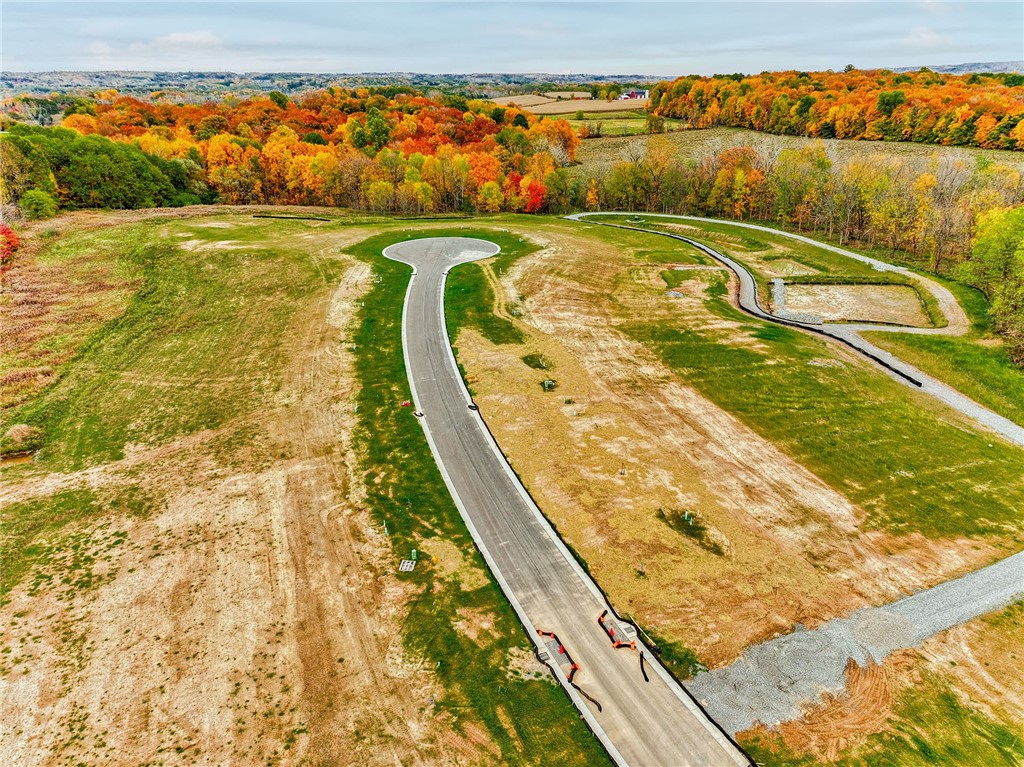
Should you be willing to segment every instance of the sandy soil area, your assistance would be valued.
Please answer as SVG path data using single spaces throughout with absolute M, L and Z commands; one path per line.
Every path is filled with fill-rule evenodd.
M 848 285 L 786 284 L 786 308 L 790 311 L 815 315 L 827 322 L 871 322 L 918 327 L 931 327 L 930 323 L 919 298 L 912 287 L 899 285 Z
M 717 329 L 728 343 L 758 345 L 738 325 L 704 310 L 703 289 L 715 276 L 706 270 L 679 286 L 680 298 L 666 299 L 659 265 L 640 267 L 615 247 L 557 226 L 521 233 L 547 246 L 505 272 L 502 295 L 508 303 L 523 295 L 530 338 L 525 346 L 495 347 L 473 332 L 462 333 L 457 344 L 481 409 L 520 476 L 565 537 L 582 554 L 620 612 L 635 614 L 642 624 L 682 640 L 712 667 L 732 661 L 745 646 L 790 630 L 795 623 L 813 626 L 862 606 L 882 603 L 991 561 L 994 553 L 984 545 L 929 541 L 918 535 L 896 539 L 882 532 L 861 530 L 862 511 L 795 461 L 675 377 L 649 350 L 627 338 L 616 325 L 633 317 L 663 318 Z M 725 552 L 720 556 L 666 525 L 657 515 L 658 509 L 698 511 L 711 539 Z M 519 360 L 523 354 L 541 352 L 553 365 L 542 375 Z M 858 358 L 839 349 L 830 364 L 863 364 Z M 557 380 L 557 390 L 545 393 L 539 384 L 544 376 Z
M 50 493 L 61 487 L 88 486 L 105 498 L 132 487 L 158 500 L 148 516 L 109 516 L 72 530 L 68 552 L 50 563 L 52 580 L 30 576 L 14 590 L 0 612 L 0 763 L 14 765 L 99 764 L 110 765 L 165 764 L 396 765 L 475 764 L 497 753 L 480 727 L 466 726 L 469 737 L 452 737 L 451 715 L 436 716 L 430 700 L 441 692 L 432 674 L 402 654 L 401 624 L 411 593 L 392 576 L 395 562 L 385 536 L 360 503 L 362 484 L 349 443 L 354 388 L 352 360 L 344 341 L 360 297 L 373 284 L 369 268 L 351 261 L 340 285 L 327 289 L 296 316 L 290 330 L 292 355 L 274 405 L 253 422 L 233 424 L 220 432 L 203 432 L 156 449 L 135 448 L 123 461 L 72 475 L 46 475 L 3 488 L 0 502 Z M 226 450 L 225 445 L 239 429 L 253 448 Z M 364 230 L 334 234 L 331 245 L 367 236 Z M 466 615 L 467 630 L 474 630 L 476 616 Z

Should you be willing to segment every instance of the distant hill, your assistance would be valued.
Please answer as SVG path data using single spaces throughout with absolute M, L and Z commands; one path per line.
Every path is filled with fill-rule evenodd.
M 113 88 L 126 95 L 146 97 L 157 91 L 173 97 L 218 99 L 228 94 L 242 97 L 267 93 L 276 90 L 292 95 L 334 86 L 346 88 L 404 86 L 427 92 L 434 90 L 449 93 L 457 92 L 474 96 L 488 97 L 540 91 L 575 90 L 581 85 L 612 83 L 634 86 L 653 84 L 664 77 L 641 74 L 603 75 L 590 74 L 508 73 L 433 74 L 404 72 L 358 73 L 290 73 L 177 72 L 128 71 L 52 71 L 48 72 L 0 72 L 0 92 L 6 96 L 25 94 L 40 96 L 54 92 L 69 93 L 86 93 Z
M 932 65 L 926 67 L 932 71 L 951 74 L 992 73 L 1024 73 L 1024 61 L 1006 61 L 1002 62 L 980 62 L 949 65 Z M 890 71 L 899 72 L 909 72 L 918 71 L 921 67 L 901 67 L 899 68 L 890 68 Z

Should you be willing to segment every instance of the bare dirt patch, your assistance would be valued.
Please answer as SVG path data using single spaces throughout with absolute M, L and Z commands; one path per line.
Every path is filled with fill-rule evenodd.
M 340 285 L 326 287 L 296 314 L 285 339 L 289 357 L 272 405 L 255 422 L 235 422 L 217 432 L 201 432 L 163 446 L 129 449 L 124 460 L 71 474 L 32 473 L 5 487 L 6 498 L 29 499 L 76 486 L 109 496 L 135 487 L 154 500 L 145 515 L 114 515 L 61 532 L 54 549 L 70 553 L 46 563 L 16 587 L 0 614 L 0 722 L 0 763 L 26 765 L 70 763 L 335 764 L 358 762 L 369 765 L 471 763 L 491 760 L 497 751 L 480 727 L 452 739 L 450 714 L 438 715 L 429 702 L 442 692 L 432 672 L 403 650 L 402 623 L 413 588 L 394 579 L 394 555 L 384 533 L 361 504 L 362 480 L 349 442 L 355 384 L 346 336 L 360 296 L 373 285 L 368 267 L 350 261 Z M 318 257 L 333 258 L 338 243 L 365 238 L 366 229 L 333 234 Z M 230 448 L 236 432 L 246 429 L 246 443 L 260 449 Z M 83 564 L 74 558 L 77 551 L 100 552 Z
M 784 723 L 775 728 L 785 745 L 795 753 L 809 755 L 825 763 L 835 762 L 866 743 L 868 737 L 877 733 L 917 731 L 926 736 L 933 725 L 955 727 L 955 723 L 908 721 L 898 712 L 897 701 L 903 695 L 934 695 L 934 691 L 922 693 L 924 677 L 942 680 L 960 703 L 1005 726 L 1018 729 L 1024 718 L 1024 698 L 1019 685 L 1020 651 L 1023 639 L 1020 617 L 1024 612 L 1024 605 L 1019 603 L 1004 610 L 960 625 L 926 641 L 918 649 L 897 651 L 883 664 L 861 668 L 851 663 L 847 670 L 847 689 L 841 696 L 827 695 L 819 704 L 809 707 L 800 719 Z M 768 734 L 766 728 L 760 726 L 741 735 L 741 739 Z
M 914 666 L 914 651 L 905 651 L 890 659 L 885 665 L 872 665 L 862 668 L 851 662 L 846 671 L 846 692 L 841 696 L 827 695 L 820 704 L 809 709 L 802 719 L 780 725 L 776 728 L 786 745 L 798 753 L 809 753 L 826 762 L 834 762 L 842 751 L 862 744 L 868 735 L 882 731 L 893 713 L 894 694 L 907 684 L 901 677 L 907 675 Z M 743 734 L 747 737 L 768 732 L 761 726 Z
M 931 327 L 930 323 L 916 291 L 911 286 L 897 285 L 835 285 L 813 284 L 786 284 L 786 308 L 790 311 L 815 315 L 827 322 L 871 322 L 918 327 Z

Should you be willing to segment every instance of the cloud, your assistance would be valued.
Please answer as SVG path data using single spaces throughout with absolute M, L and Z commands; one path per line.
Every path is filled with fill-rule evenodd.
M 88 47 L 88 53 L 99 58 L 108 58 L 114 54 L 114 50 L 112 46 L 105 42 L 93 42 Z
M 162 69 L 184 64 L 198 67 L 221 58 L 226 53 L 224 40 L 206 29 L 193 31 L 173 32 L 144 41 L 112 43 L 102 40 L 89 43 L 84 49 L 94 65 L 112 69 Z
M 902 41 L 907 45 L 919 48 L 936 48 L 944 45 L 949 41 L 945 36 L 939 34 L 929 27 L 922 26 L 918 26 L 913 28 Z
M 197 30 L 188 32 L 175 32 L 159 37 L 147 42 L 136 42 L 129 45 L 128 50 L 134 53 L 157 52 L 167 54 L 206 52 L 215 51 L 223 48 L 224 44 L 222 39 L 207 30 Z

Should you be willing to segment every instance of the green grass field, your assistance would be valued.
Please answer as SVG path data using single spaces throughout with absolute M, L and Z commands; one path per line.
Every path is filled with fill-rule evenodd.
M 991 410 L 1019 424 L 1024 424 L 1024 370 L 1014 364 L 1002 346 L 988 346 L 978 342 L 990 339 L 973 337 L 940 337 L 883 333 L 864 333 L 865 338 L 950 385 Z
M 200 234 L 207 239 L 245 243 L 245 249 L 212 248 L 201 256 L 177 246 L 173 238 L 160 232 L 165 224 L 147 223 L 108 231 L 107 236 L 122 244 L 121 261 L 142 274 L 142 285 L 121 316 L 98 331 L 82 346 L 65 376 L 39 398 L 9 413 L 8 423 L 26 423 L 42 430 L 44 446 L 36 458 L 49 469 L 71 470 L 122 458 L 128 443 L 159 444 L 184 434 L 215 428 L 259 409 L 260 402 L 272 393 L 286 356 L 279 339 L 295 312 L 310 295 L 335 281 L 340 273 L 333 259 L 314 260 L 287 241 L 307 228 L 302 222 L 252 222 L 229 229 L 191 230 L 187 221 L 170 225 L 175 234 Z M 70 235 L 61 245 L 62 249 L 91 248 L 100 234 Z
M 445 317 L 450 340 L 454 343 L 463 327 L 473 327 L 494 344 L 521 344 L 525 339 L 521 330 L 507 318 L 495 313 L 495 295 L 485 270 L 507 269 L 519 258 L 537 250 L 538 247 L 506 232 L 466 230 L 461 236 L 478 237 L 489 240 L 499 245 L 501 251 L 497 256 L 483 264 L 472 262 L 456 266 L 449 273 L 445 288 Z
M 967 335 L 958 337 L 937 337 L 883 333 L 865 333 L 864 338 L 899 356 L 929 374 L 947 383 L 991 410 L 1019 424 L 1024 424 L 1024 370 L 1011 361 L 998 336 L 994 334 L 987 313 L 987 301 L 980 291 L 946 279 L 937 278 L 954 292 L 971 321 L 971 330 Z

